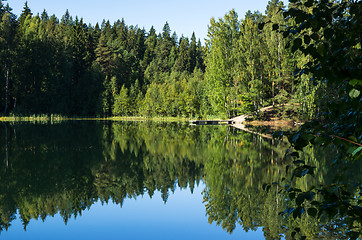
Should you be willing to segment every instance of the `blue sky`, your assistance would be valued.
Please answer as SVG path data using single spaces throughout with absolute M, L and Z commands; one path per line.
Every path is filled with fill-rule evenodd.
M 238 14 L 239 18 L 243 17 L 247 10 L 264 12 L 269 0 L 184 0 L 180 1 L 168 0 L 75 0 L 63 0 L 59 1 L 51 0 L 28 0 L 28 5 L 34 13 L 42 12 L 45 8 L 49 15 L 55 14 L 58 18 L 62 18 L 67 8 L 73 17 L 77 16 L 83 18 L 85 22 L 94 25 L 98 22 L 101 23 L 103 19 L 110 20 L 111 24 L 118 19 L 124 18 L 127 25 L 137 25 L 141 28 L 145 28 L 148 32 L 151 26 L 154 26 L 157 32 L 161 32 L 162 28 L 166 21 L 169 23 L 172 31 L 176 31 L 179 37 L 182 35 L 191 37 L 193 30 L 197 38 L 204 39 L 207 34 L 207 28 L 211 17 L 219 18 L 224 16 L 225 13 L 234 8 Z M 20 14 L 24 6 L 25 0 L 7 0 L 16 15 Z M 287 6 L 288 0 L 282 0 Z

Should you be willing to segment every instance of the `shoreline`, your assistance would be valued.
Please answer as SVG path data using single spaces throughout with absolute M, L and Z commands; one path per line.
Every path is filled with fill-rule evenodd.
M 51 116 L 30 116 L 24 117 L 12 116 L 9 116 L 5 117 L 0 117 L 0 122 L 50 122 L 73 121 L 153 121 L 176 122 L 184 122 L 192 120 L 190 119 L 192 118 L 172 117 L 130 117 L 126 116 L 122 117 L 73 117 Z

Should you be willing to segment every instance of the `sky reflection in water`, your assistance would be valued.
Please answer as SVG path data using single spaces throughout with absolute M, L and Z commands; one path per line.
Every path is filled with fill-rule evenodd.
M 122 207 L 111 202 L 103 205 L 100 201 L 91 206 L 90 211 L 83 211 L 82 216 L 74 217 L 65 225 L 62 218 L 58 214 L 54 217 L 47 217 L 44 223 L 40 220 L 31 220 L 25 232 L 19 218 L 12 222 L 12 226 L 8 230 L 1 233 L 1 239 L 7 240 L 14 239 L 68 239 L 66 240 L 75 239 L 264 239 L 261 227 L 256 231 L 244 232 L 239 225 L 231 235 L 215 224 L 208 224 L 208 218 L 206 215 L 205 206 L 202 202 L 202 192 L 205 188 L 204 184 L 201 184 L 195 188 L 192 195 L 190 189 L 183 189 L 177 188 L 175 193 L 170 193 L 168 200 L 165 205 L 162 199 L 159 191 L 155 193 L 151 200 L 147 194 L 136 199 L 125 199 Z

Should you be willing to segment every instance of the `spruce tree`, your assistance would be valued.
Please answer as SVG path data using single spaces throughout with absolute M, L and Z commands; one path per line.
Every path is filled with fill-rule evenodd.
M 22 13 L 20 15 L 18 20 L 19 24 L 23 24 L 26 18 L 29 16 L 31 17 L 33 15 L 30 8 L 28 6 L 28 1 L 26 1 L 24 5 Z
M 0 1 L 0 11 L 1 15 L 0 28 L 0 72 L 2 76 L 4 85 L 2 83 L 0 86 L 3 85 L 5 90 L 3 93 L 0 89 L 2 103 L 0 109 L 4 106 L 3 111 L 6 115 L 9 110 L 9 104 L 12 103 L 16 106 L 16 99 L 14 96 L 10 99 L 10 93 L 14 91 L 11 89 L 11 85 L 16 85 L 11 83 L 11 79 L 13 79 L 12 73 L 12 69 L 14 64 L 14 59 L 16 56 L 15 48 L 16 44 L 16 39 L 17 23 L 15 15 L 11 11 L 9 6 L 4 7 Z

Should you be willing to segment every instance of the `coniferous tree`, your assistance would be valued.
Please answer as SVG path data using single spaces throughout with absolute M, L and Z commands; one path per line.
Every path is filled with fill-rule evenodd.
M 180 40 L 177 59 L 174 65 L 174 71 L 178 71 L 181 72 L 186 71 L 190 71 L 190 63 L 189 46 L 189 42 L 188 38 L 186 38 L 182 37 Z M 176 47 L 173 48 L 176 49 Z
M 13 67 L 14 62 L 13 61 L 16 56 L 16 52 L 15 52 L 17 24 L 15 15 L 11 13 L 11 10 L 8 4 L 5 8 L 0 0 L 0 48 L 0 66 L 0 72 L 1 76 L 0 79 L 2 79 L 0 86 L 3 86 L 0 91 L 2 97 L 0 98 L 2 103 L 0 109 L 3 109 L 4 114 L 8 114 L 9 103 L 12 101 L 16 106 L 16 98 L 10 99 L 10 93 L 15 91 L 11 89 L 11 85 L 16 86 L 10 82 L 13 77 L 11 72 Z
M 18 20 L 19 24 L 23 24 L 25 20 L 28 16 L 32 16 L 33 15 L 30 8 L 28 6 L 28 1 L 26 1 L 24 5 L 24 7 L 22 13 L 20 15 Z
M 157 61 L 157 62 L 163 72 L 166 72 L 170 70 L 170 67 L 168 63 L 170 52 L 171 54 L 172 46 L 177 44 L 173 42 L 170 33 L 171 35 L 171 30 L 169 24 L 166 22 L 164 26 L 162 31 L 162 35 L 160 37 L 160 41 L 158 41 L 158 46 L 156 47 L 157 51 L 157 57 L 156 55 Z
M 157 43 L 157 35 L 155 30 L 152 26 L 145 41 L 145 51 L 143 60 L 143 64 L 144 66 L 148 66 L 155 57 L 155 50 Z
M 197 56 L 198 54 L 197 49 L 197 45 L 195 33 L 193 32 L 191 39 L 190 45 L 189 48 L 189 71 L 190 73 L 193 72 L 197 65 Z

